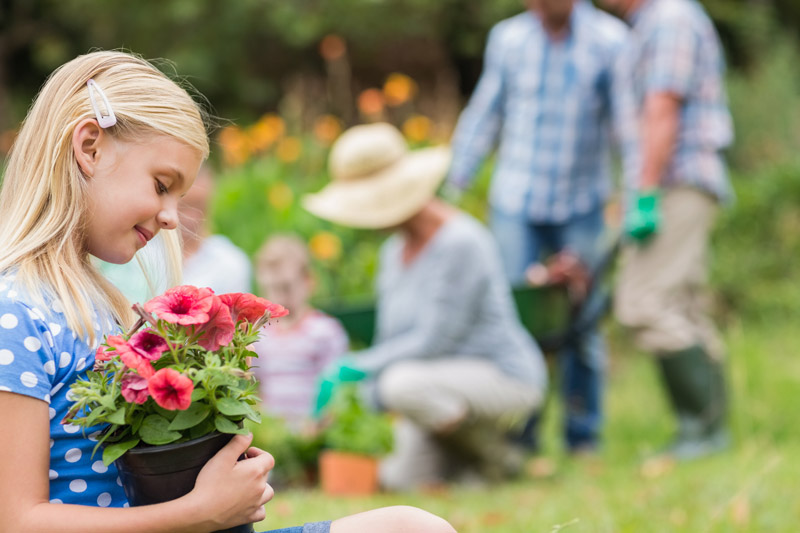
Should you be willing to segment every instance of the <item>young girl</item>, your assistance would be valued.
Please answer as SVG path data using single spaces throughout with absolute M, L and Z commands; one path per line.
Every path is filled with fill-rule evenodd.
M 103 335 L 131 324 L 129 302 L 90 265 L 89 254 L 107 262 L 125 263 L 161 231 L 177 228 L 177 200 L 189 189 L 209 148 L 201 112 L 188 94 L 147 62 L 122 52 L 97 52 L 76 58 L 53 73 L 36 99 L 13 147 L 0 191 L 0 463 L 0 531 L 26 532 L 57 531 L 64 533 L 209 532 L 265 518 L 264 504 L 274 495 L 266 477 L 274 462 L 268 452 L 248 447 L 252 437 L 237 436 L 202 469 L 194 489 L 188 495 L 164 504 L 129 508 L 113 465 L 107 468 L 91 453 L 97 435 L 60 422 L 69 408 L 69 386 L 93 366 L 95 349 Z M 416 531 L 453 532 L 446 521 L 413 507 L 393 507 L 286 530 L 296 532 Z M 161 233 L 178 272 L 180 256 L 175 233 L 169 230 Z

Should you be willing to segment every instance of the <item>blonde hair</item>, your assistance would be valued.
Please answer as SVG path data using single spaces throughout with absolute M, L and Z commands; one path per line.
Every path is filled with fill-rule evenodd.
M 307 246 L 298 236 L 287 234 L 279 234 L 271 237 L 262 245 L 256 255 L 256 267 L 259 272 L 272 273 L 289 267 L 297 269 L 305 275 L 310 275 L 310 258 Z
M 80 56 L 60 67 L 52 73 L 37 96 L 22 125 L 9 157 L 0 195 L 0 272 L 16 271 L 16 280 L 37 299 L 42 299 L 44 291 L 59 301 L 70 327 L 93 342 L 92 313 L 98 304 L 104 304 L 122 326 L 130 325 L 133 317 L 127 300 L 90 262 L 85 243 L 85 225 L 87 205 L 86 181 L 73 154 L 72 139 L 74 129 L 81 120 L 94 117 L 86 81 L 93 78 L 103 90 L 117 118 L 117 124 L 104 130 L 115 139 L 130 142 L 143 140 L 154 134 L 168 135 L 185 143 L 207 158 L 209 149 L 203 111 L 187 92 L 142 58 L 124 52 L 100 51 Z M 171 284 L 180 280 L 180 240 L 177 231 L 164 231 L 166 262 Z

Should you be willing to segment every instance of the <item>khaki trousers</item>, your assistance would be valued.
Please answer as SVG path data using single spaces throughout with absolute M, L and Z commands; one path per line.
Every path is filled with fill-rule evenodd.
M 379 378 L 378 393 L 382 403 L 387 410 L 398 415 L 395 425 L 395 446 L 393 452 L 382 463 L 380 469 L 381 484 L 387 489 L 402 490 L 443 482 L 450 468 L 449 453 L 436 434 L 442 430 L 467 421 L 484 433 L 486 445 L 494 449 L 486 451 L 502 454 L 502 449 L 497 449 L 513 422 L 522 422 L 543 400 L 545 392 L 509 377 L 486 360 L 453 357 L 445 359 L 405 361 L 391 365 Z
M 634 331 L 637 343 L 641 349 L 657 353 L 674 352 L 700 344 L 714 358 L 721 358 L 724 351 L 719 335 L 709 316 L 708 279 L 708 258 L 709 238 L 718 206 L 712 197 L 695 188 L 680 187 L 666 191 L 662 198 L 662 223 L 658 233 L 643 244 L 629 245 L 623 250 L 614 301 L 615 315 L 620 323 Z

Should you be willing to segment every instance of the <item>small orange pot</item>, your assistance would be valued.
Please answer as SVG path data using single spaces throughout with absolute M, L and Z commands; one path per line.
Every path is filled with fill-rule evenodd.
M 375 493 L 378 489 L 378 460 L 374 457 L 330 450 L 324 450 L 319 457 L 319 477 L 322 491 L 330 495 L 366 495 Z

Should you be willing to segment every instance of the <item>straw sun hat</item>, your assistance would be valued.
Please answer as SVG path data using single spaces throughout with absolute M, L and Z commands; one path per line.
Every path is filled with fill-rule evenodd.
M 393 227 L 411 218 L 432 198 L 447 172 L 450 162 L 450 150 L 444 146 L 410 151 L 401 133 L 392 125 L 385 123 L 377 123 L 352 127 L 341 135 L 333 145 L 329 158 L 329 169 L 332 181 L 317 193 L 304 196 L 303 205 L 308 211 L 319 217 L 345 226 L 375 229 Z

